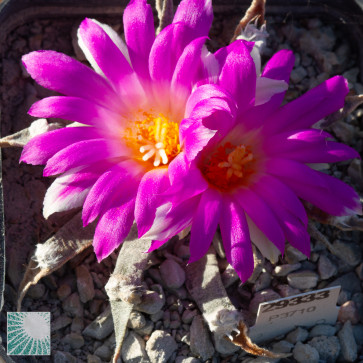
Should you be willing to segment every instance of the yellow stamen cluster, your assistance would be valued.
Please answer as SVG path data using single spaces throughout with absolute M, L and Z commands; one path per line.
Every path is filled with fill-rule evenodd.
M 223 145 L 218 147 L 218 149 L 208 158 L 207 158 L 202 167 L 202 171 L 209 183 L 221 190 L 226 191 L 230 190 L 245 183 L 249 175 L 253 174 L 252 163 L 254 159 L 250 146 L 241 145 L 237 146 L 232 145 L 229 141 Z
M 156 167 L 167 164 L 180 152 L 179 135 L 179 123 L 171 121 L 162 114 L 155 116 L 155 114 L 150 112 L 143 112 L 138 118 L 138 120 L 130 121 L 130 126 L 125 129 L 125 134 L 124 138 L 130 143 L 138 145 L 138 152 L 142 154 L 141 161 L 149 161 L 153 156 L 154 158 L 153 166 Z M 138 155 L 136 159 L 141 159 Z

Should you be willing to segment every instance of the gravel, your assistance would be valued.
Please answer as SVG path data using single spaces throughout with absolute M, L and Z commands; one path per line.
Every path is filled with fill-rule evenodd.
M 223 259 L 225 255 L 218 232 L 213 243 L 217 248 L 222 278 L 232 302 L 246 314 L 246 319 L 252 327 L 259 303 L 319 288 L 341 285 L 342 291 L 339 297 L 339 321 L 334 325 L 321 324 L 310 328 L 297 328 L 284 336 L 277 337 L 270 346 L 275 352 L 292 353 L 293 357 L 285 358 L 279 362 L 315 362 L 317 355 L 320 362 L 363 360 L 362 290 L 363 272 L 361 234 L 354 232 L 346 232 L 316 224 L 333 246 L 333 250 L 311 238 L 312 254 L 310 259 L 288 244 L 284 256 L 274 265 L 262 259 L 258 262 L 253 279 L 243 285 Z M 158 251 L 152 267 L 145 273 L 147 286 L 154 292 L 147 296 L 143 305 L 132 312 L 122 351 L 123 362 L 141 361 L 160 362 L 197 363 L 209 358 L 208 363 L 235 362 L 270 362 L 277 361 L 265 358 L 252 358 L 234 346 L 232 351 L 220 346 L 221 342 L 213 341 L 196 305 L 186 291 L 184 267 L 189 257 L 189 236 Z M 24 310 L 52 312 L 52 362 L 81 362 L 97 363 L 110 360 L 114 347 L 113 324 L 104 287 L 113 269 L 117 252 L 98 265 L 92 250 L 88 249 L 83 254 L 46 278 L 30 290 L 22 305 Z M 7 248 L 7 291 L 4 311 L 14 311 L 14 293 L 22 277 L 23 268 L 36 241 L 41 241 L 61 227 L 70 217 L 64 214 L 44 220 L 41 215 L 42 201 L 50 180 L 42 178 L 42 167 L 18 165 L 20 150 L 6 148 L 3 152 L 3 170 Z M 266 55 L 279 48 L 292 48 L 297 58 L 286 100 L 291 100 L 326 78 L 342 72 L 347 77 L 352 90 L 363 90 L 357 71 L 357 59 L 353 49 L 337 25 L 326 25 L 317 19 L 280 23 L 267 19 L 271 32 L 266 51 Z M 19 57 L 31 49 L 48 48 L 74 55 L 71 39 L 74 18 L 35 21 L 16 29 L 9 36 L 6 58 L 2 60 L 3 80 L 7 92 L 2 92 L 2 135 L 8 135 L 30 125 L 30 117 L 26 113 L 31 103 L 52 93 L 34 84 L 20 66 Z M 344 121 L 338 121 L 326 130 L 340 140 L 363 152 L 361 108 Z M 355 161 L 333 165 L 327 172 L 351 183 L 362 195 L 361 161 Z M 215 39 L 214 33 L 218 34 L 218 44 L 211 43 L 212 48 L 227 44 L 230 37 L 224 17 L 218 14 L 210 38 Z M 2 314 L 1 339 L 6 343 L 5 325 L 6 317 Z M 111 18 L 111 24 L 120 32 L 119 16 Z

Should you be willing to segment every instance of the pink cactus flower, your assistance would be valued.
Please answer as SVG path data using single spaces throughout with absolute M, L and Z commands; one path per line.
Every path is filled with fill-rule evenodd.
M 310 240 L 307 230 L 308 217 L 301 200 L 309 202 L 328 213 L 339 216 L 362 212 L 358 194 L 342 181 L 313 169 L 314 164 L 331 163 L 358 157 L 358 153 L 346 145 L 335 142 L 330 134 L 311 127 L 320 120 L 343 106 L 348 89 L 345 79 L 339 76 L 331 78 L 290 103 L 281 106 L 284 93 L 275 94 L 268 102 L 256 106 L 256 68 L 247 42 L 237 41 L 215 55 L 221 68 L 217 84 L 204 84 L 197 88 L 188 100 L 186 107 L 187 118 L 182 121 L 180 137 L 183 149 L 169 168 L 171 186 L 163 195 L 164 203 L 157 208 L 154 223 L 145 236 L 157 240 L 151 245 L 150 252 L 174 235 L 191 225 L 190 250 L 190 263 L 200 259 L 208 250 L 219 224 L 227 260 L 234 268 L 242 281 L 246 281 L 252 273 L 254 266 L 251 240 L 265 256 L 276 262 L 278 254 L 283 253 L 286 241 L 306 255 L 310 254 Z M 294 61 L 291 51 L 281 51 L 270 60 L 261 76 L 287 81 Z
M 42 86 L 58 92 L 63 95 L 48 97 L 37 102 L 29 110 L 30 115 L 43 118 L 60 118 L 76 122 L 70 126 L 34 137 L 24 148 L 20 161 L 36 165 L 45 164 L 44 176 L 58 176 L 46 193 L 44 204 L 44 216 L 78 207 L 83 207 L 83 222 L 85 226 L 98 218 L 93 244 L 98 260 L 105 258 L 124 241 L 135 219 L 141 235 L 151 227 L 160 200 L 159 195 L 170 186 L 168 170 L 174 163 L 184 146 L 180 142 L 180 124 L 186 114 L 186 103 L 196 83 L 207 83 L 215 80 L 221 69 L 217 59 L 219 54 L 210 54 L 204 46 L 213 18 L 211 0 L 183 0 L 178 7 L 172 24 L 164 29 L 155 38 L 154 21 L 152 11 L 146 0 L 132 0 L 125 10 L 123 18 L 126 43 L 108 26 L 87 18 L 81 23 L 78 33 L 79 44 L 93 68 L 89 68 L 69 56 L 52 51 L 37 51 L 23 56 L 23 63 L 31 77 Z M 283 80 L 257 77 L 259 102 L 264 103 L 274 94 L 285 90 L 287 86 Z M 249 42 L 249 49 L 252 53 L 253 44 Z M 218 52 L 224 54 L 224 48 Z

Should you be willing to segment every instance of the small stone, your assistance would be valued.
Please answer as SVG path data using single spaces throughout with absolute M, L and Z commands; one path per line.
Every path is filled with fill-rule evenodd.
M 270 274 L 267 272 L 262 272 L 258 278 L 257 279 L 253 286 L 253 291 L 255 292 L 263 290 L 267 288 L 271 285 L 272 278 Z
M 363 324 L 357 324 L 352 327 L 355 340 L 358 345 L 362 345 L 363 343 Z
M 62 307 L 63 305 L 63 310 L 68 313 L 71 317 L 82 316 L 83 316 L 83 307 L 80 301 L 79 295 L 75 292 L 66 298 L 63 302 Z
M 257 313 L 260 302 L 261 303 L 274 300 L 281 298 L 281 296 L 273 290 L 271 289 L 268 289 L 256 292 L 254 296 L 249 305 L 249 309 L 251 313 Z
M 99 357 L 103 360 L 106 361 L 110 361 L 111 358 L 113 353 L 111 349 L 106 345 L 102 345 L 95 350 L 94 354 Z
M 102 363 L 101 359 L 97 356 L 93 355 L 88 354 L 90 355 L 87 355 L 87 363 Z
M 204 361 L 211 358 L 215 351 L 214 347 L 209 335 L 209 332 L 201 316 L 197 315 L 193 319 L 190 330 L 190 348 L 192 353 L 200 357 Z
M 135 331 L 138 335 L 142 336 L 149 335 L 151 334 L 154 328 L 154 324 L 151 320 L 147 320 L 145 325 L 144 327 L 140 329 L 136 329 Z
M 195 316 L 197 315 L 197 310 L 185 310 L 182 315 L 182 322 L 186 324 L 190 324 Z
M 57 291 L 57 294 L 58 298 L 62 301 L 66 299 L 71 293 L 71 289 L 69 285 L 65 284 L 61 284 L 63 285 L 60 285 Z
M 71 324 L 72 323 L 72 319 L 69 317 L 62 315 L 56 319 L 51 321 L 51 330 L 54 331 L 61 329 Z
M 285 255 L 284 257 L 289 264 L 295 264 L 301 261 L 303 261 L 307 259 L 307 256 L 295 248 L 290 245 L 289 244 L 286 248 Z
M 307 363 L 305 362 L 314 363 L 318 363 L 319 361 L 319 354 L 317 350 L 313 347 L 308 344 L 304 344 L 300 342 L 297 342 L 293 350 L 293 356 L 296 360 L 297 362 L 302 363 Z
M 71 334 L 67 334 L 62 340 L 63 343 L 68 344 L 74 349 L 78 349 L 82 347 L 84 344 L 84 340 L 82 336 L 82 335 L 75 333 L 69 333 Z
M 352 297 L 352 301 L 355 303 L 358 313 L 360 322 L 363 322 L 363 293 L 355 293 Z
M 198 359 L 193 357 L 188 357 L 180 356 L 175 359 L 175 363 L 200 363 L 202 362 Z
M 300 290 L 292 287 L 286 284 L 276 285 L 276 290 L 277 290 L 281 297 L 286 297 L 293 296 L 299 294 L 300 294 Z
M 303 342 L 308 338 L 309 334 L 307 330 L 301 327 L 299 327 L 289 333 L 287 335 L 285 339 L 289 342 L 293 344 L 295 344 L 298 342 Z
M 43 297 L 45 293 L 45 289 L 46 291 L 44 284 L 40 283 L 37 283 L 37 284 L 30 287 L 27 293 L 27 295 L 33 299 L 39 299 Z
M 83 335 L 94 338 L 100 340 L 102 340 L 111 334 L 114 330 L 113 321 L 110 308 L 109 307 L 83 330 Z
M 352 296 L 351 292 L 347 291 L 343 289 L 342 289 L 339 294 L 337 302 L 337 305 L 342 305 L 349 300 L 351 300 L 351 296 Z
M 139 305 L 135 305 L 134 309 L 148 314 L 154 314 L 160 311 L 164 305 L 165 303 L 165 296 L 163 290 L 161 286 L 157 284 L 155 284 L 150 287 L 153 291 L 146 291 L 143 295 L 141 303 Z
M 358 275 L 359 279 L 363 281 L 363 261 L 355 270 L 356 274 Z
M 314 288 L 317 284 L 319 277 L 315 272 L 306 270 L 304 271 L 295 272 L 288 274 L 287 278 L 289 285 L 293 287 L 298 289 L 303 290 Z
M 357 78 L 360 71 L 358 67 L 357 67 L 350 69 L 346 71 L 342 74 L 343 77 L 347 79 L 349 83 L 353 84 L 357 82 Z
M 160 273 L 165 285 L 167 288 L 176 289 L 180 287 L 184 284 L 185 280 L 185 272 L 177 262 L 172 259 L 166 259 L 160 266 Z
M 148 358 L 145 349 L 145 343 L 143 339 L 137 334 L 131 331 L 130 331 L 122 345 L 121 354 L 123 361 L 129 363 L 137 363 L 146 361 Z
M 358 244 L 349 242 L 344 242 L 339 240 L 335 240 L 333 244 L 334 252 L 335 255 L 351 266 L 355 266 L 358 265 L 362 258 L 362 253 L 360 248 Z
M 157 322 L 157 321 L 162 319 L 163 315 L 164 312 L 161 310 L 153 314 L 150 314 L 150 317 L 151 321 L 156 322 Z
M 321 255 L 318 262 L 318 272 L 320 276 L 321 279 L 324 280 L 328 279 L 337 274 L 337 267 L 327 256 L 323 255 Z
M 71 327 L 71 331 L 73 332 L 80 333 L 84 328 L 84 323 L 82 318 L 80 317 L 75 317 L 72 322 Z
M 95 295 L 95 291 L 92 277 L 89 271 L 85 266 L 81 265 L 77 266 L 76 270 L 77 280 L 77 288 L 79 293 L 80 299 L 82 303 L 85 303 L 93 299 Z
M 149 357 L 151 363 L 166 363 L 173 353 L 177 350 L 178 346 L 173 337 L 169 334 L 163 331 L 159 330 L 155 330 L 151 335 L 149 339 L 146 344 L 146 350 Z
M 315 337 L 310 341 L 308 343 L 318 351 L 320 360 L 324 361 L 325 362 L 335 362 L 337 359 L 339 355 L 340 351 L 340 344 L 338 338 L 335 336 L 328 337 L 323 336 L 319 337 Z
M 56 351 L 54 355 L 53 362 L 56 363 L 76 363 L 77 361 L 77 360 L 74 356 L 67 352 L 60 351 Z
M 133 329 L 139 329 L 143 328 L 146 324 L 146 320 L 144 316 L 144 315 L 137 311 L 132 311 L 130 315 L 129 320 L 127 324 L 127 327 Z
M 343 328 L 339 331 L 338 335 L 341 347 L 341 351 L 345 362 L 354 362 L 357 358 L 357 345 L 354 336 L 352 326 L 350 321 L 346 321 L 348 322 L 345 322 Z
M 346 302 L 340 307 L 338 315 L 338 321 L 344 323 L 349 320 L 352 324 L 357 324 L 359 321 L 359 314 L 356 306 L 354 302 L 350 300 Z
M 325 324 L 319 324 L 321 325 L 317 325 L 312 328 L 309 334 L 309 338 L 312 338 L 318 336 L 334 336 L 336 331 L 335 327 Z
M 301 66 L 299 66 L 291 72 L 290 78 L 292 82 L 292 83 L 297 84 L 301 82 L 307 75 L 307 72 L 305 68 Z
M 350 272 L 348 273 L 343 275 L 339 277 L 325 287 L 341 286 L 341 288 L 350 292 L 353 294 L 361 291 L 360 281 L 357 276 L 354 272 Z
M 274 353 L 290 353 L 294 346 L 293 344 L 285 340 L 280 340 L 280 341 L 273 344 L 272 347 L 274 349 L 272 349 Z
M 299 269 L 301 266 L 300 262 L 295 264 L 288 264 L 280 265 L 276 266 L 273 272 L 273 275 L 276 276 L 285 276 L 294 271 Z

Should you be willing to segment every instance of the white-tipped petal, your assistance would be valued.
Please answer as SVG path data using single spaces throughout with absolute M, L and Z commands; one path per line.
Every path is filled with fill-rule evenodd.
M 257 77 L 256 90 L 255 106 L 263 104 L 269 101 L 273 95 L 286 91 L 288 89 L 288 85 L 285 81 L 281 80 L 276 80 L 264 77 Z

